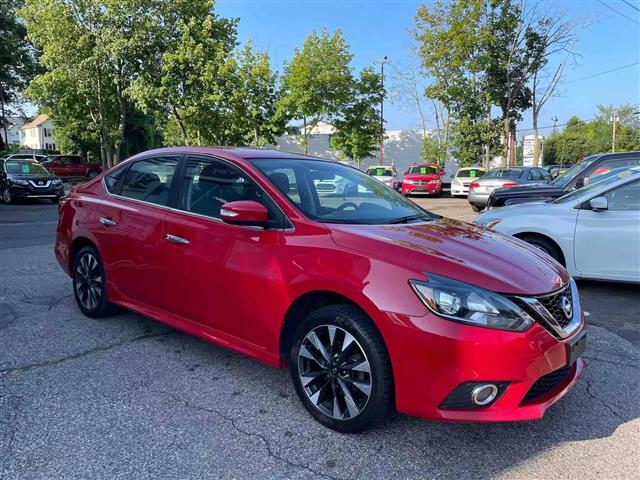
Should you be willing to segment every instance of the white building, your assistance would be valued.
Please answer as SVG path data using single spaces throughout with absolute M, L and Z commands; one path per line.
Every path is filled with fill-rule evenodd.
M 21 129 L 21 145 L 26 148 L 32 150 L 49 151 L 56 150 L 56 145 L 53 136 L 54 127 L 47 114 L 39 114 L 30 122 L 23 125 Z
M 524 136 L 523 141 L 523 166 L 533 166 L 534 154 L 534 143 L 535 135 L 531 134 Z M 540 149 L 539 166 L 543 165 L 543 158 L 544 136 L 538 134 L 538 138 L 540 143 Z
M 2 125 L 2 121 L 0 118 L 0 135 L 5 145 L 20 145 L 21 141 L 21 128 L 25 123 L 23 119 L 19 117 L 6 117 L 7 124 L 6 129 L 6 139 L 5 136 L 5 130 Z

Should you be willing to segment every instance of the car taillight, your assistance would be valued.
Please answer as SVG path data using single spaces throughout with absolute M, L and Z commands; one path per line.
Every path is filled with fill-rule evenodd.
M 518 185 L 519 184 L 515 183 L 511 182 L 513 183 L 506 183 L 501 186 L 503 187 L 510 187 Z
M 472 189 L 478 188 L 481 185 L 477 182 L 472 182 L 469 186 L 470 191 Z

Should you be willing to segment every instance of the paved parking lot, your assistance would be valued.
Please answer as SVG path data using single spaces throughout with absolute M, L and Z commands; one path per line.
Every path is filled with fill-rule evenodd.
M 640 349 L 640 291 L 637 287 L 581 281 L 580 287 L 585 309 L 592 313 L 587 356 L 589 367 L 574 391 L 550 409 L 542 421 L 504 424 L 439 424 L 399 415 L 385 423 L 358 436 L 339 435 L 314 422 L 299 403 L 286 371 L 275 370 L 126 311 L 109 319 L 94 320 L 83 317 L 74 304 L 69 280 L 56 264 L 52 251 L 57 210 L 53 204 L 0 205 L 0 478 L 14 479 L 91 478 L 405 478 L 584 478 L 636 479 L 640 468 Z M 470 221 L 475 216 L 464 200 L 443 198 L 416 200 L 437 213 Z

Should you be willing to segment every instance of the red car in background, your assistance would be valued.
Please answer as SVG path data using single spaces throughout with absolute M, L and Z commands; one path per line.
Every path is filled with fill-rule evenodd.
M 413 194 L 427 194 L 437 196 L 442 195 L 442 178 L 446 172 L 434 164 L 427 163 L 423 164 L 416 164 L 409 167 L 405 173 L 401 186 L 401 193 L 406 196 Z
M 71 177 L 81 177 L 92 178 L 102 172 L 102 165 L 98 162 L 90 162 L 81 156 L 75 155 L 50 155 L 39 161 L 48 171 L 57 176 L 62 178 Z
M 116 304 L 278 368 L 288 367 L 299 398 L 311 415 L 324 425 L 341 432 L 356 432 L 387 416 L 390 409 L 430 419 L 460 421 L 509 421 L 538 419 L 576 383 L 584 368 L 585 322 L 575 283 L 564 268 L 544 253 L 517 239 L 430 213 L 358 169 L 336 162 L 270 150 L 184 147 L 143 152 L 72 191 L 61 200 L 55 254 L 62 268 L 70 275 L 77 306 L 88 317 L 106 316 Z M 320 195 L 318 185 L 327 178 L 345 187 L 339 195 Z

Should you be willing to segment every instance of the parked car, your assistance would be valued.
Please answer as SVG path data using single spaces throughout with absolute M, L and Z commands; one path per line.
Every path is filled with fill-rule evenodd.
M 395 190 L 399 189 L 400 183 L 399 178 L 396 170 L 394 166 L 371 166 L 367 169 L 366 173 L 376 179 Z
M 55 251 L 59 263 L 71 277 L 77 307 L 88 317 L 104 317 L 114 303 L 276 367 L 288 367 L 299 398 L 315 420 L 340 432 L 355 432 L 386 416 L 391 409 L 425 418 L 458 421 L 510 421 L 542 418 L 546 409 L 569 391 L 584 369 L 585 321 L 574 281 L 556 261 L 515 239 L 429 213 L 361 171 L 340 163 L 270 150 L 183 147 L 143 152 L 71 191 L 61 204 Z M 350 197 L 319 197 L 315 179 L 338 177 L 345 180 Z M 561 301 L 565 312 L 551 307 Z M 298 188 L 290 190 L 292 177 Z
M 487 207 L 492 208 L 538 200 L 548 200 L 558 198 L 574 190 L 582 187 L 597 178 L 601 178 L 617 168 L 630 167 L 640 165 L 640 152 L 626 152 L 622 153 L 614 153 L 593 155 L 575 164 L 563 174 L 559 176 L 554 180 L 543 184 L 520 186 L 508 189 L 500 189 L 493 191 L 487 202 Z
M 497 231 L 518 237 L 543 251 L 567 268 L 570 274 L 575 277 L 640 283 L 640 166 L 610 176 L 550 202 L 533 202 L 515 205 L 487 212 L 479 217 L 475 222 Z
M 62 183 L 60 179 L 46 170 L 41 164 L 33 160 L 15 159 L 11 158 L 0 161 L 0 196 L 5 204 L 11 204 L 15 199 L 50 199 L 55 203 L 64 195 L 64 191 Z
M 469 185 L 483 176 L 486 171 L 483 167 L 467 167 L 465 168 L 460 168 L 456 173 L 451 185 L 451 194 L 453 197 L 460 196 L 468 196 Z
M 102 166 L 100 162 L 89 162 L 83 157 L 75 155 L 51 155 L 41 160 L 41 163 L 52 173 L 61 177 L 83 177 L 92 178 L 99 174 L 102 170 Z
M 498 188 L 514 187 L 523 184 L 542 183 L 547 181 L 549 177 L 549 173 L 542 168 L 534 167 L 504 167 L 493 169 L 483 175 L 483 177 L 469 184 L 468 201 L 474 211 L 478 212 L 486 207 L 491 194 Z
M 426 164 L 416 164 L 409 167 L 405 173 L 402 182 L 401 191 L 403 195 L 407 196 L 418 193 L 439 196 L 442 194 L 443 185 L 442 184 L 442 178 L 446 173 L 434 164 L 424 163 Z
M 5 158 L 8 160 L 29 160 L 40 161 L 47 157 L 45 155 L 29 153 L 19 153 L 15 154 L 12 154 Z

